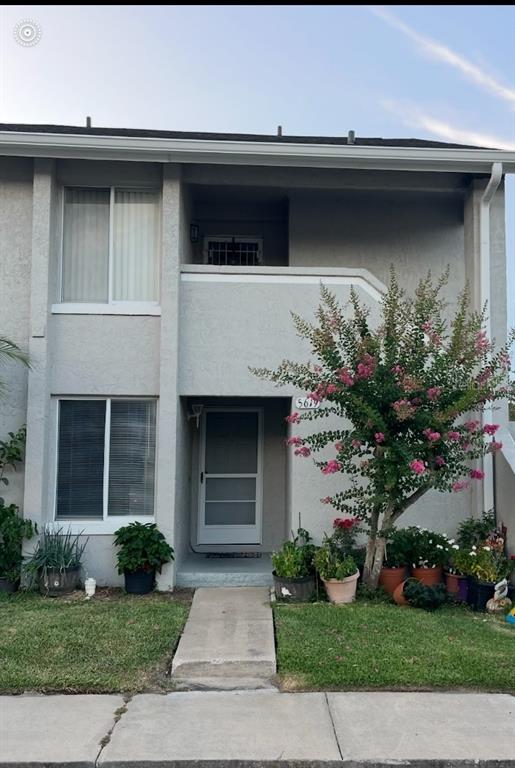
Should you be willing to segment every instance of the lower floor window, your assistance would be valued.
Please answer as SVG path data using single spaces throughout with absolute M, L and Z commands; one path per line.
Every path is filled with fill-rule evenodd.
M 56 510 L 57 519 L 101 519 L 113 516 L 150 516 L 154 514 L 156 431 L 156 401 L 147 399 L 91 399 L 71 400 L 61 399 L 59 405 Z

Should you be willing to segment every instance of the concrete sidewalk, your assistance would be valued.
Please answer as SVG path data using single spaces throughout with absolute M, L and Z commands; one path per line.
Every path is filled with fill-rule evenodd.
M 140 694 L 125 703 L 121 696 L 34 696 L 0 697 L 0 768 L 51 768 L 161 768 L 265 766 L 301 766 L 305 768 L 342 766 L 376 768 L 393 765 L 414 768 L 468 766 L 515 768 L 515 697 L 503 694 L 409 693 L 310 693 L 284 694 L 271 691 L 207 692 L 194 691 L 164 695 Z

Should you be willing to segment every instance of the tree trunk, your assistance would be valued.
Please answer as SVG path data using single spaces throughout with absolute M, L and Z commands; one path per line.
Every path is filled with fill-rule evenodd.
M 372 589 L 376 589 L 378 585 L 378 580 L 383 564 L 386 545 L 386 540 L 381 536 L 376 536 L 374 544 L 374 555 L 372 567 L 365 582 L 368 587 Z
M 366 547 L 366 555 L 364 567 L 363 578 L 364 583 L 368 585 L 371 575 L 373 567 L 375 555 L 377 531 L 378 531 L 379 511 L 374 510 L 371 515 L 370 532 Z
M 382 522 L 381 531 L 378 531 L 378 526 L 379 512 L 374 513 L 371 523 L 371 528 L 369 540 L 367 544 L 367 548 L 366 559 L 363 578 L 364 583 L 371 589 L 376 589 L 378 585 L 378 580 L 383 564 L 386 547 L 386 536 L 392 525 L 393 509 L 391 503 L 386 510 Z

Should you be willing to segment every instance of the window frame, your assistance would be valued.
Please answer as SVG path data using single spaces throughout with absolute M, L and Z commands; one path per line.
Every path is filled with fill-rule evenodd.
M 159 397 L 153 396 L 97 396 L 83 395 L 81 396 L 60 396 L 52 398 L 55 411 L 53 422 L 55 426 L 55 433 L 53 457 L 54 461 L 51 505 L 53 525 L 71 529 L 72 533 L 99 534 L 106 535 L 114 532 L 119 528 L 132 522 L 153 523 L 156 519 L 156 509 L 158 482 Z M 104 431 L 103 502 L 103 518 L 91 518 L 57 517 L 57 487 L 59 463 L 59 447 L 60 401 L 90 401 L 104 401 L 106 405 Z M 109 475 L 110 434 L 111 420 L 111 401 L 151 401 L 155 403 L 156 429 L 155 441 L 156 439 L 154 478 L 154 511 L 152 515 L 108 515 Z
M 203 235 L 202 252 L 203 264 L 222 268 L 226 267 L 246 269 L 249 268 L 261 268 L 264 266 L 263 257 L 263 242 L 264 238 L 262 236 L 238 235 L 233 234 L 231 235 Z M 208 242 L 214 242 L 225 243 L 233 240 L 244 243 L 256 243 L 258 246 L 257 257 L 258 263 L 254 265 L 209 265 L 209 253 Z
M 61 189 L 60 233 L 58 275 L 58 295 L 57 302 L 52 305 L 52 314 L 109 314 L 138 315 L 160 315 L 161 265 L 161 235 L 158 239 L 157 257 L 158 279 L 158 298 L 154 301 L 124 301 L 112 299 L 113 277 L 114 211 L 116 191 L 153 191 L 157 193 L 157 198 L 160 235 L 162 227 L 162 190 L 154 184 L 150 185 L 98 184 L 63 184 Z M 88 189 L 109 190 L 109 225 L 108 248 L 108 302 L 68 302 L 63 300 L 64 233 L 65 201 L 67 189 Z

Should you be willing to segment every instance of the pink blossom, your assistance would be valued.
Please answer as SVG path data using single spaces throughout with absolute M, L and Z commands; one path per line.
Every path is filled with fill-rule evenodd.
M 417 390 L 421 388 L 421 385 L 418 379 L 413 376 L 409 375 L 404 375 L 401 383 L 403 388 L 407 392 L 412 392 Z
M 425 321 L 422 326 L 422 329 L 425 333 L 429 333 L 432 329 L 432 323 L 429 321 Z
M 460 438 L 460 433 L 457 431 L 449 431 L 446 436 L 448 440 L 453 441 L 458 441 Z
M 430 428 L 424 430 L 424 434 L 430 442 L 434 442 L 438 441 L 441 437 L 441 435 L 439 432 L 431 430 Z
M 337 393 L 339 390 L 336 384 L 331 383 L 327 385 L 326 390 L 326 396 L 328 396 Z
M 376 432 L 374 436 L 377 443 L 381 443 L 384 442 L 385 438 L 385 437 L 384 433 L 380 432 Z
M 502 367 L 508 372 L 511 368 L 511 359 L 509 355 L 504 351 L 500 353 L 499 360 L 499 361 Z
M 423 474 L 426 470 L 425 462 L 420 459 L 414 459 L 409 465 L 413 472 L 418 475 Z
M 321 503 L 326 504 L 332 504 L 332 498 L 331 496 L 327 496 L 321 499 Z
M 442 391 L 443 390 L 439 387 L 435 386 L 436 387 L 432 387 L 428 388 L 427 393 L 428 399 L 432 401 L 436 400 L 440 395 Z
M 322 473 L 326 475 L 335 473 L 340 471 L 342 465 L 338 461 L 334 460 L 329 460 L 322 469 Z
M 469 476 L 473 479 L 481 480 L 485 477 L 485 473 L 482 471 L 477 469 L 473 469 L 469 471 Z
M 479 426 L 480 426 L 480 422 L 476 420 L 472 420 L 472 421 L 465 422 L 464 426 L 466 430 L 470 433 L 476 432 Z
M 469 481 L 455 481 L 452 486 L 452 490 L 455 492 L 459 492 L 466 489 L 469 485 Z
M 441 336 L 436 333 L 434 333 L 430 335 L 430 341 L 434 347 L 440 347 L 442 342 Z
M 298 446 L 302 445 L 304 441 L 301 437 L 297 436 L 292 436 L 286 440 L 286 445 L 289 446 Z
M 396 413 L 397 417 L 399 421 L 403 421 L 412 417 L 416 413 L 416 408 L 409 400 L 405 399 L 400 399 L 393 403 L 392 406 Z
M 337 373 L 338 379 L 347 386 L 351 387 L 354 383 L 354 379 L 349 370 L 345 367 L 338 370 Z
M 294 454 L 297 456 L 308 457 L 311 455 L 311 451 L 307 446 L 303 446 L 296 449 L 295 448 Z
M 481 353 L 487 352 L 490 346 L 485 330 L 481 330 L 476 334 L 475 341 L 475 348 L 476 352 Z
M 487 383 L 488 379 L 492 376 L 492 372 L 493 373 L 491 368 L 486 368 L 483 372 L 479 374 L 476 378 L 477 383 L 481 386 Z
M 489 447 L 489 451 L 491 452 L 495 452 L 502 449 L 504 443 L 493 440 L 490 444 Z
M 358 449 L 362 446 L 362 442 L 358 439 L 353 439 L 351 443 L 351 444 L 354 449 Z
M 404 368 L 398 364 L 391 368 L 392 373 L 393 373 L 400 376 L 401 374 L 402 376 L 404 372 Z
M 374 358 L 369 354 L 365 353 L 360 363 L 358 363 L 357 370 L 357 375 L 359 378 L 366 379 L 370 378 L 374 374 L 376 366 L 376 362 Z
M 446 462 L 442 456 L 436 456 L 435 459 L 435 465 L 439 467 L 440 467 L 444 466 Z
M 483 428 L 483 433 L 492 436 L 496 433 L 499 428 L 500 424 L 485 424 Z
M 289 423 L 296 424 L 300 423 L 300 414 L 297 412 L 293 412 L 288 416 L 284 419 Z
M 336 442 L 335 444 L 335 448 L 337 452 L 341 452 L 344 448 L 344 444 L 341 442 Z

